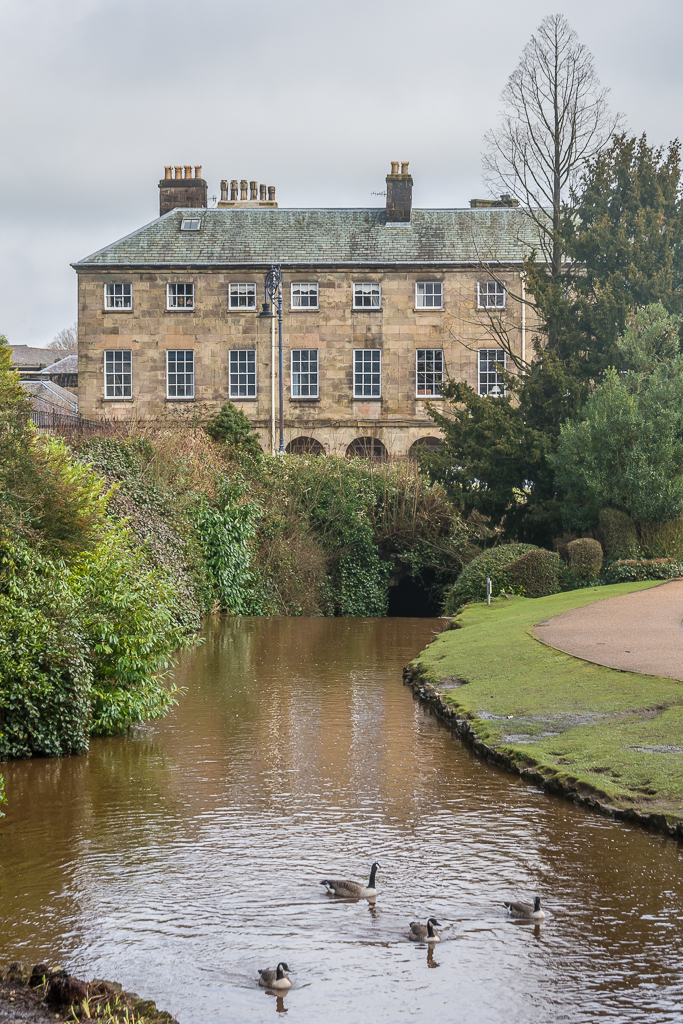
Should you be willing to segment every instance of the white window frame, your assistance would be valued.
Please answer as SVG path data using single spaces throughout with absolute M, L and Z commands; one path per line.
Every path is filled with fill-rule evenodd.
M 249 311 L 256 310 L 257 306 L 257 284 L 254 282 L 230 282 L 228 288 L 228 306 L 230 310 L 243 311 Z M 239 303 L 240 298 L 253 299 L 253 304 Z
M 108 401 L 132 401 L 132 350 L 122 349 L 104 350 L 103 357 L 104 387 L 104 398 Z M 122 389 L 122 394 L 108 393 L 110 387 L 114 392 L 117 387 Z M 118 374 L 122 380 L 117 383 L 115 379 Z M 119 371 L 116 366 L 118 361 L 122 365 Z M 108 366 L 108 357 L 111 357 L 111 365 Z M 128 369 L 124 368 L 127 361 Z M 126 383 L 125 376 L 129 378 Z M 107 378 L 112 378 L 111 383 Z M 117 356 L 122 357 L 117 360 Z
M 257 398 L 257 365 L 255 349 L 230 349 L 229 354 L 229 399 L 250 400 Z M 233 384 L 233 373 L 238 377 L 243 374 L 248 378 L 242 385 L 238 378 Z M 242 394 L 238 393 L 241 387 L 247 388 L 247 393 Z M 253 384 L 249 382 L 248 377 L 253 371 Z M 249 387 L 253 387 L 253 393 L 248 392 Z M 242 364 L 246 369 L 241 369 Z M 244 355 L 244 359 L 239 358 Z
M 506 352 L 501 349 L 479 349 L 477 357 L 478 394 L 483 397 L 491 395 L 494 387 L 499 387 L 499 394 L 493 397 L 504 397 L 506 392 L 503 381 L 499 379 L 499 372 L 491 368 L 494 363 L 500 363 L 506 370 Z M 492 381 L 488 378 L 495 376 L 496 380 Z
M 195 287 L 193 282 L 174 282 L 166 284 L 167 302 L 167 311 L 176 311 L 189 312 L 194 310 Z M 191 306 L 186 303 L 181 305 L 172 303 L 172 299 L 173 295 L 172 290 L 178 288 L 179 286 L 191 289 Z M 186 291 L 184 297 L 186 301 L 189 295 Z M 175 297 L 177 301 L 178 296 L 176 293 Z
M 200 231 L 202 224 L 202 218 L 190 216 L 188 217 L 182 217 L 180 227 L 180 231 Z
M 477 281 L 477 309 L 506 309 L 506 304 L 507 292 L 505 282 L 501 282 L 493 280 Z M 502 302 L 497 300 L 502 298 Z
M 303 400 L 319 398 L 319 349 L 292 349 L 290 358 L 291 378 L 291 397 Z M 307 367 L 311 366 L 311 355 L 314 353 L 315 369 L 301 370 L 301 356 L 305 353 L 307 357 Z M 308 377 L 308 381 L 304 383 L 294 380 L 298 375 L 299 379 L 304 375 Z M 301 388 L 308 388 L 309 394 L 301 394 Z M 295 356 L 298 356 L 298 369 L 295 369 Z M 310 377 L 315 377 L 315 383 L 311 382 Z
M 132 312 L 133 304 L 132 287 L 132 283 L 126 282 L 106 282 L 104 285 L 104 309 L 108 312 Z M 129 299 L 129 305 L 121 305 L 111 304 L 109 300 L 115 300 L 119 297 L 115 293 L 109 296 L 108 289 L 113 289 L 120 288 L 129 290 L 127 295 L 122 291 L 120 297 L 122 300 Z
M 194 375 L 195 364 L 194 357 L 194 350 L 180 349 L 166 350 L 166 381 L 167 385 L 166 394 L 167 399 L 182 401 L 193 400 L 195 396 Z M 178 372 L 178 354 L 183 356 L 182 361 L 183 369 Z M 171 370 L 171 355 L 175 355 L 174 364 L 177 369 Z M 187 369 L 187 355 L 190 355 L 191 370 Z M 172 372 L 176 377 L 176 381 L 173 385 L 170 380 Z M 184 394 L 177 394 L 178 387 L 186 389 Z M 180 385 L 177 379 L 180 374 L 184 379 Z M 171 387 L 176 387 L 176 394 L 171 394 Z
M 381 398 L 382 354 L 382 349 L 353 349 L 353 397 L 360 399 L 374 399 Z M 376 373 L 372 367 L 376 361 L 379 368 L 378 372 L 379 380 L 377 384 L 365 381 L 366 376 L 372 376 Z M 367 394 L 363 389 L 367 387 L 378 389 L 375 393 Z M 372 359 L 374 355 L 378 355 L 378 360 Z M 360 361 L 361 370 L 356 369 Z M 366 369 L 366 365 L 370 365 L 371 369 Z M 358 381 L 359 372 L 362 379 Z
M 415 283 L 415 308 L 420 310 L 425 309 L 443 309 L 443 282 L 439 281 L 419 281 Z M 438 285 L 440 300 L 438 304 L 427 304 L 423 301 L 431 296 L 424 291 L 428 287 L 433 288 Z M 434 292 L 431 297 L 434 298 Z M 422 293 L 419 289 L 423 289 Z
M 291 282 L 290 303 L 292 309 L 301 310 L 317 310 L 319 307 L 319 286 L 317 282 Z M 312 298 L 314 292 L 315 303 L 303 302 L 300 300 Z M 302 293 L 301 289 L 307 289 L 308 291 Z M 295 293 L 295 289 L 300 290 Z
M 439 397 L 442 393 L 441 388 L 444 376 L 444 358 L 443 349 L 416 349 L 416 365 L 415 391 L 416 397 L 421 398 Z M 421 354 L 424 361 L 424 368 L 420 369 L 420 358 Z M 424 378 L 421 391 L 420 376 Z M 428 367 L 431 357 L 431 368 Z M 440 368 L 437 368 L 437 363 L 440 363 Z
M 366 282 L 353 282 L 353 309 L 370 310 L 374 310 L 381 309 L 381 282 L 364 281 Z M 356 299 L 368 296 L 374 298 L 374 290 L 376 290 L 377 303 L 358 303 Z

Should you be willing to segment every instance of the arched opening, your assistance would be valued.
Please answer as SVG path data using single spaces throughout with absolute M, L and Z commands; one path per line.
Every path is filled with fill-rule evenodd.
M 437 437 L 427 436 L 416 440 L 411 446 L 408 453 L 410 459 L 416 460 L 421 452 L 435 452 L 444 447 L 444 443 L 443 439 Z
M 383 443 L 377 438 L 367 436 L 354 439 L 348 446 L 346 452 L 346 457 L 349 458 L 355 457 L 380 462 L 386 461 L 387 455 L 387 451 Z
M 300 436 L 290 441 L 286 447 L 286 453 L 296 455 L 310 455 L 317 456 L 326 454 L 323 445 L 318 441 L 312 437 Z
M 388 617 L 438 617 L 441 613 L 441 598 L 435 591 L 435 570 L 427 569 L 421 572 L 418 579 L 411 576 L 404 576 L 397 585 L 389 588 L 388 595 Z

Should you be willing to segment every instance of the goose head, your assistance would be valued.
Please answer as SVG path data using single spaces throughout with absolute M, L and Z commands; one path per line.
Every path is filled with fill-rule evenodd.
M 277 966 L 277 980 L 280 980 L 286 976 L 286 972 L 291 970 L 285 962 L 280 962 Z
M 541 900 L 540 896 L 536 896 L 534 899 L 534 913 L 540 911 L 541 907 Z
M 438 920 L 432 917 L 428 919 L 427 924 L 428 934 L 430 937 L 434 935 L 434 927 L 442 927 Z
M 371 868 L 368 888 L 374 888 L 376 872 L 380 865 L 377 861 L 372 863 Z

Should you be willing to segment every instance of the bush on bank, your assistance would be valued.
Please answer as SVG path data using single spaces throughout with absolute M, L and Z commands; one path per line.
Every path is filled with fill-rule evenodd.
M 492 586 L 492 596 L 497 596 L 510 585 L 506 571 L 509 565 L 526 553 L 535 549 L 535 544 L 511 543 L 492 548 L 481 553 L 469 562 L 446 597 L 445 613 L 451 615 L 456 614 L 466 603 L 484 600 L 486 596 L 486 580 L 490 577 Z

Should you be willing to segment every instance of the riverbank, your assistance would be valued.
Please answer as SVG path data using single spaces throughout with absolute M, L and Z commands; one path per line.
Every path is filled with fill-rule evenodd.
M 18 960 L 0 969 L 0 1024 L 53 1024 L 57 1021 L 69 1021 L 94 1019 L 106 1024 L 179 1024 L 168 1011 L 159 1011 L 152 1000 L 141 999 L 137 994 L 124 991 L 120 984 L 101 980 L 85 982 L 57 968 L 50 968 L 46 963 L 36 964 L 29 970 Z
M 405 682 L 440 714 L 478 753 L 550 791 L 617 819 L 633 821 L 683 839 L 683 683 L 673 679 L 616 670 L 584 661 L 547 646 L 531 634 L 536 625 L 565 611 L 658 585 L 653 583 L 630 583 L 569 592 L 535 600 L 517 597 L 467 606 L 450 631 L 442 634 L 405 669 Z

